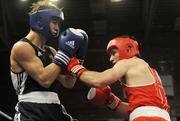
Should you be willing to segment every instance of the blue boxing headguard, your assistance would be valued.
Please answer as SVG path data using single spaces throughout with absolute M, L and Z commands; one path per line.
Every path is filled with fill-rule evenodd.
M 46 9 L 38 10 L 34 12 L 31 14 L 30 15 L 30 25 L 31 29 L 38 32 L 44 36 L 46 40 L 47 41 L 55 39 L 57 39 L 57 37 L 54 37 L 52 33 L 51 34 L 50 26 L 50 22 L 52 19 L 53 18 L 57 18 L 58 21 L 60 21 L 64 20 L 64 16 L 62 11 L 60 9 L 52 8 L 48 8 Z

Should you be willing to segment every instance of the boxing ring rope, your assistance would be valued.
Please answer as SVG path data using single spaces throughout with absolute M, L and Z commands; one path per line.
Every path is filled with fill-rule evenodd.
M 0 116 L 1 116 L 9 120 L 12 120 L 12 117 L 8 115 L 0 110 Z

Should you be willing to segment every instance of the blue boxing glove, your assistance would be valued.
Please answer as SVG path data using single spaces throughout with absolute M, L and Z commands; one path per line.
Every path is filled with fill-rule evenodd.
M 67 68 L 66 67 L 70 60 L 76 53 L 82 44 L 83 43 L 84 35 L 80 32 L 77 30 L 73 28 L 69 28 L 67 29 L 63 32 L 61 34 L 59 38 L 58 39 L 58 47 L 59 49 L 56 54 L 54 58 L 54 61 L 53 62 L 63 68 Z
M 84 30 L 80 29 L 75 29 L 80 32 L 84 37 L 82 44 L 77 51 L 76 56 L 79 60 L 81 64 L 82 65 L 83 65 L 84 59 L 87 52 L 88 44 L 88 36 L 86 32 Z

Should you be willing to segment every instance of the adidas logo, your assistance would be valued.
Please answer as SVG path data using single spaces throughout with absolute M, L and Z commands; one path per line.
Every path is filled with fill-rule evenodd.
M 68 41 L 66 42 L 65 43 L 65 44 L 74 49 L 75 48 L 74 45 L 75 41 Z

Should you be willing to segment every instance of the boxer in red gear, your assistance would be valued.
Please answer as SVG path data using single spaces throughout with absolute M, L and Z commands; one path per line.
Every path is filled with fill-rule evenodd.
M 108 44 L 107 47 L 107 52 L 110 56 L 110 61 L 114 66 L 102 72 L 86 70 L 82 67 L 81 67 L 74 63 L 73 67 L 70 61 L 71 66 L 70 70 L 75 67 L 79 67 L 76 71 L 84 70 L 78 76 L 81 81 L 93 87 L 98 88 L 100 89 L 117 81 L 119 81 L 125 92 L 128 100 L 128 102 L 121 101 L 115 109 L 115 111 L 123 117 L 129 117 L 129 121 L 170 121 L 169 113 L 170 109 L 165 92 L 161 83 L 161 79 L 160 79 L 156 70 L 150 67 L 148 63 L 143 60 L 140 56 L 139 47 L 137 42 L 133 39 L 128 36 L 123 36 L 112 39 Z M 102 100 L 97 100 L 103 98 L 97 98 L 104 96 L 103 91 L 99 93 L 98 89 L 96 89 L 94 96 L 91 98 L 87 98 L 91 100 L 96 100 L 92 102 L 103 101 L 98 103 L 103 104 L 104 99 Z M 88 95 L 92 94 L 92 88 L 88 94 Z

